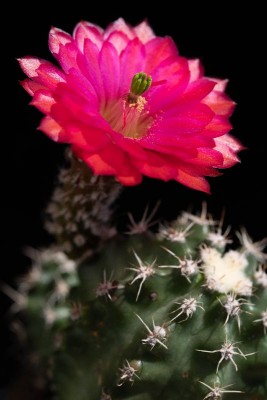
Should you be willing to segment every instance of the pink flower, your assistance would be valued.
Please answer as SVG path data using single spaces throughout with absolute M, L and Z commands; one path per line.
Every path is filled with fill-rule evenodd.
M 174 43 L 170 37 L 156 37 L 147 23 L 143 22 L 135 27 L 128 26 L 122 18 L 107 26 L 106 31 L 89 22 L 81 22 L 75 27 L 73 36 L 56 28 L 51 29 L 49 37 L 49 49 L 59 63 L 58 67 L 45 60 L 29 56 L 18 60 L 27 77 L 21 84 L 33 98 L 31 103 L 46 115 L 38 128 L 55 141 L 69 143 L 74 153 L 92 168 L 95 174 L 114 175 L 124 185 L 134 185 L 140 183 L 143 175 L 167 181 L 173 179 L 192 188 L 209 192 L 209 185 L 204 176 L 219 176 L 218 169 L 227 168 L 238 162 L 237 152 L 242 149 L 241 144 L 228 133 L 231 128 L 229 118 L 234 108 L 234 104 L 224 92 L 227 81 L 203 77 L 203 68 L 198 60 L 189 60 L 180 56 Z

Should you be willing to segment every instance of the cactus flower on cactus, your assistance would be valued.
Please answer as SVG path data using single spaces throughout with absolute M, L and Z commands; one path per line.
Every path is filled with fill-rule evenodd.
M 104 30 L 93 24 L 81 21 L 75 28 L 73 36 L 52 27 L 48 45 L 60 66 L 30 56 L 20 59 L 20 65 L 28 77 L 21 85 L 33 96 L 32 104 L 45 114 L 39 128 L 54 140 L 70 144 L 66 153 L 66 167 L 60 171 L 56 188 L 46 210 L 46 228 L 55 238 L 55 243 L 46 249 L 31 250 L 32 267 L 19 281 L 16 310 L 23 323 L 28 343 L 27 348 L 35 362 L 36 379 L 42 375 L 51 399 L 68 400 L 221 400 L 263 400 L 267 398 L 267 306 L 266 239 L 254 243 L 244 228 L 237 232 L 235 242 L 228 227 L 223 231 L 222 222 L 214 219 L 208 212 L 204 203 L 200 215 L 183 211 L 173 222 L 155 221 L 156 207 L 150 212 L 147 208 L 139 222 L 130 214 L 127 232 L 118 231 L 113 206 L 123 187 L 140 183 L 143 175 L 164 180 L 173 179 L 191 188 L 209 192 L 209 186 L 205 177 L 218 175 L 218 169 L 230 167 L 238 161 L 237 154 L 243 146 L 229 134 L 230 127 L 229 118 L 235 105 L 224 92 L 226 81 L 204 77 L 200 61 L 181 58 L 172 39 L 157 37 L 145 21 L 133 28 L 120 19 Z
M 135 27 L 128 26 L 122 18 L 110 24 L 105 31 L 98 26 L 84 21 L 77 24 L 72 35 L 53 27 L 49 35 L 49 47 L 60 66 L 30 55 L 19 60 L 21 67 L 28 77 L 21 84 L 33 98 L 31 103 L 46 115 L 42 120 L 39 129 L 56 141 L 70 144 L 74 154 L 92 168 L 95 174 L 106 175 L 113 175 L 124 185 L 134 185 L 140 183 L 143 175 L 164 180 L 176 180 L 185 185 L 209 193 L 209 184 L 204 177 L 219 175 L 218 169 L 228 168 L 238 162 L 237 154 L 242 148 L 241 144 L 229 134 L 231 127 L 229 118 L 234 108 L 234 103 L 225 93 L 226 80 L 212 79 L 204 76 L 203 67 L 198 59 L 189 60 L 179 55 L 177 48 L 170 37 L 157 37 L 147 23 L 143 22 Z

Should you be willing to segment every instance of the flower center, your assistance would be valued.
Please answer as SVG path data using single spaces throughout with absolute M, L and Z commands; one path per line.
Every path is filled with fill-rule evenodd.
M 109 123 L 113 129 L 127 137 L 134 139 L 138 139 L 145 135 L 147 131 L 151 126 L 153 122 L 153 119 L 146 108 L 147 100 L 141 95 L 151 87 L 152 77 L 142 72 L 138 72 L 132 79 L 131 86 L 129 92 L 120 98 L 112 101 L 107 102 L 105 106 L 100 110 L 101 114 Z

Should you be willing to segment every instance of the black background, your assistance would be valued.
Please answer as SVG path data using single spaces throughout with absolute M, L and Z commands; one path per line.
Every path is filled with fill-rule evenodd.
M 166 1 L 151 5 L 142 2 L 108 3 L 91 4 L 77 0 L 69 5 L 56 1 L 30 4 L 10 5 L 2 17 L 3 26 L 2 39 L 2 101 L 4 105 L 2 112 L 1 203 L 2 254 L 1 279 L 14 286 L 16 277 L 24 271 L 29 261 L 23 254 L 24 245 L 36 247 L 48 244 L 51 240 L 43 228 L 42 211 L 49 199 L 58 168 L 63 162 L 64 146 L 54 143 L 37 129 L 42 114 L 28 105 L 30 98 L 19 85 L 18 80 L 25 78 L 16 61 L 17 56 L 34 55 L 53 61 L 46 44 L 50 26 L 56 26 L 70 33 L 79 20 L 87 20 L 104 26 L 121 16 L 133 26 L 146 18 L 158 36 L 169 35 L 173 37 L 182 55 L 191 58 L 201 58 L 207 76 L 229 79 L 227 92 L 238 105 L 231 119 L 234 128 L 232 133 L 248 148 L 240 153 L 241 163 L 225 171 L 222 177 L 210 179 L 211 196 L 187 188 L 175 182 L 166 183 L 146 178 L 141 185 L 126 189 L 120 200 L 120 211 L 122 219 L 126 210 L 130 210 L 138 219 L 147 203 L 154 205 L 161 198 L 159 215 L 167 219 L 172 219 L 182 210 L 190 208 L 199 210 L 203 201 L 208 202 L 208 210 L 219 218 L 223 208 L 225 209 L 225 226 L 231 225 L 235 231 L 244 225 L 255 241 L 267 236 L 266 185 L 266 134 L 266 63 L 264 59 L 266 52 L 266 28 L 264 20 L 265 12 L 256 1 L 253 5 L 238 7 L 221 1 L 214 2 L 212 7 L 206 2 L 173 3 Z M 0 385 L 7 384 L 11 371 L 9 353 L 4 352 L 3 370 Z M 7 326 L 3 330 L 2 349 L 11 347 Z M 1 311 L 5 312 L 11 301 L 0 293 Z

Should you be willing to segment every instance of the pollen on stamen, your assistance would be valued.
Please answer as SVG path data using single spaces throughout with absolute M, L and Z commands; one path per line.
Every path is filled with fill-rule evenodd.
M 129 92 L 118 98 L 110 101 L 104 104 L 100 108 L 100 112 L 103 117 L 110 125 L 112 129 L 120 133 L 124 136 L 133 139 L 138 139 L 144 136 L 152 125 L 155 119 L 149 114 L 146 98 L 141 95 L 148 90 L 152 82 L 152 77 L 142 72 L 139 72 L 133 76 L 131 86 L 130 84 Z
M 131 85 L 130 90 L 127 94 L 123 96 L 123 130 L 125 130 L 128 124 L 135 121 L 139 119 L 138 113 L 141 115 L 148 101 L 141 95 L 148 90 L 151 85 L 152 81 L 152 77 L 142 72 L 139 72 L 133 76 Z M 136 116 L 135 111 L 138 111 Z
M 144 97 L 140 96 L 133 95 L 132 93 L 128 93 L 125 98 L 126 104 L 127 102 L 128 107 L 133 108 L 134 108 L 140 113 L 142 112 L 147 102 L 147 101 Z M 125 124 L 126 126 L 126 122 L 125 120 Z

